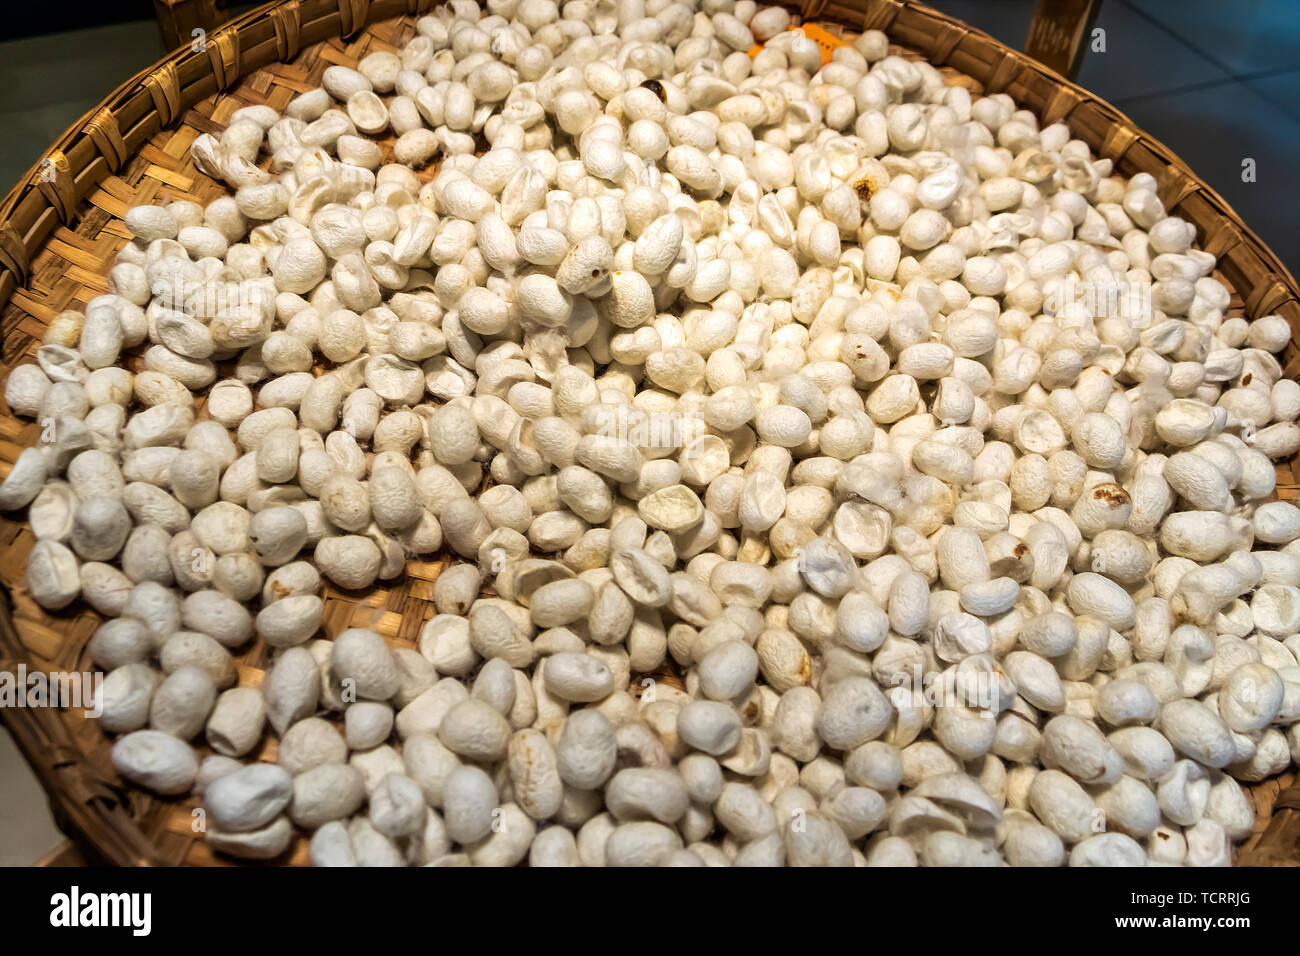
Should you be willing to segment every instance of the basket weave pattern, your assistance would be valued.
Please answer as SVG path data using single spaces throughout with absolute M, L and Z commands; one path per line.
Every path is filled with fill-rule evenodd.
M 131 206 L 185 199 L 205 204 L 229 191 L 194 169 L 189 146 L 202 132 L 220 133 L 236 109 L 258 103 L 282 110 L 294 96 L 319 86 L 327 66 L 352 66 L 373 50 L 396 50 L 414 34 L 414 17 L 428 10 L 434 0 L 292 0 L 260 7 L 211 35 L 202 49 L 185 49 L 130 80 L 67 132 L 0 207 L 0 382 L 15 365 L 31 361 L 49 323 L 61 310 L 79 309 L 107 290 L 107 275 L 117 251 L 131 238 L 122 218 Z M 883 29 L 900 52 L 941 66 L 949 79 L 981 92 L 1005 92 L 1048 124 L 1060 120 L 1126 177 L 1145 171 L 1156 177 L 1167 210 L 1197 225 L 1199 246 L 1220 258 L 1218 277 L 1234 291 L 1229 314 L 1255 317 L 1279 313 L 1300 330 L 1300 292 L 1286 269 L 1215 191 L 1195 177 L 1169 149 L 1145 134 L 1116 109 L 986 35 L 915 2 L 809 0 L 800 13 L 847 30 Z M 8 710 L 0 712 L 42 781 L 61 827 L 78 841 L 92 859 L 120 864 L 207 865 L 231 862 L 212 853 L 193 829 L 195 799 L 160 799 L 124 785 L 111 766 L 108 741 L 96 723 L 76 710 Z M 102 619 L 79 601 L 63 612 L 45 612 L 25 592 L 25 568 L 35 538 L 19 512 L 0 518 L 0 581 L 9 591 L 12 609 L 0 605 L 0 670 L 92 670 L 86 645 Z M 408 563 L 404 575 L 387 585 L 356 593 L 325 585 L 323 629 L 331 638 L 349 626 L 373 628 L 394 646 L 414 647 L 422 624 L 433 615 L 433 583 L 450 558 Z M 0 474 L 6 474 L 20 453 L 40 440 L 40 425 L 16 419 L 0 398 Z M 1256 842 L 1277 797 L 1294 777 L 1287 774 L 1250 788 L 1257 812 Z M 259 639 L 237 657 L 240 686 L 259 686 L 269 654 Z M 1278 466 L 1278 494 L 1285 499 L 1298 496 L 1293 461 Z M 1299 352 L 1294 340 L 1283 355 L 1286 375 L 1295 376 Z M 287 856 L 290 863 L 306 863 L 306 839 L 299 836 Z M 255 759 L 275 761 L 276 741 L 270 734 Z M 144 363 L 134 356 L 125 363 L 138 372 Z M 390 159 L 393 139 L 380 141 Z

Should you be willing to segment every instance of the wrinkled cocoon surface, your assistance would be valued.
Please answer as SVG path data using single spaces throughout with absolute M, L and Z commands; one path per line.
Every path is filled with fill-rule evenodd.
M 273 860 L 302 832 L 318 865 L 1225 865 L 1254 822 L 1241 785 L 1283 772 L 1300 750 L 1300 510 L 1271 496 L 1273 464 L 1300 447 L 1300 390 L 1274 358 L 1291 337 L 1284 319 L 1228 317 L 1229 296 L 1188 222 L 1167 214 L 1148 175 L 1122 181 L 1061 123 L 1045 127 L 1002 94 L 977 99 L 868 32 L 823 62 L 786 11 L 743 0 L 620 0 L 610 4 L 455 0 L 422 19 L 405 49 L 334 67 L 284 110 L 251 105 L 193 144 L 195 165 L 233 190 L 204 208 L 186 201 L 132 209 L 107 294 L 52 320 L 43 347 L 4 384 L 9 408 L 42 424 L 42 445 L 22 452 L 0 490 L 0 508 L 29 510 L 31 597 L 53 611 L 82 598 L 108 619 L 90 642 L 118 774 L 161 795 L 200 793 L 214 849 Z M 365 626 L 322 636 L 324 581 L 357 591 L 400 576 L 408 558 L 450 552 L 416 649 L 394 649 Z M 240 687 L 233 655 L 258 638 L 269 662 L 260 688 Z M 276 765 L 254 764 L 268 729 L 279 738 Z M 685 687 L 654 678 L 668 664 Z

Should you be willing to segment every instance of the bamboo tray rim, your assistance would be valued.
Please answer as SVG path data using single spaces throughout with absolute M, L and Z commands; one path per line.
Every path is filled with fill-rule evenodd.
M 347 39 L 382 21 L 428 13 L 435 0 L 282 0 L 257 7 L 213 31 L 205 44 L 179 48 L 121 84 L 66 130 L 0 202 L 0 310 L 29 278 L 31 264 L 58 228 L 73 228 L 82 218 L 81 204 L 104 179 L 115 174 L 157 134 L 182 119 L 198 102 L 224 94 L 250 73 L 287 61 L 314 44 L 340 37 Z M 1126 114 L 1045 66 L 978 30 L 914 0 L 810 0 L 781 4 L 800 13 L 803 22 L 824 21 L 853 30 L 882 29 L 896 46 L 939 67 L 947 66 L 980 82 L 985 94 L 1008 93 L 1019 107 L 1036 112 L 1044 126 L 1061 120 L 1101 158 L 1113 159 L 1117 174 L 1153 174 L 1167 210 L 1196 224 L 1201 247 L 1214 254 L 1227 281 L 1242 295 L 1248 316 L 1282 313 L 1294 329 L 1300 328 L 1300 293 L 1293 275 L 1216 191 L 1194 174 L 1172 150 L 1137 127 Z M 92 767 L 57 710 L 0 711 L 51 800 L 58 824 L 95 858 L 122 864 L 172 864 L 140 827 L 138 793 Z M 17 635 L 7 592 L 0 601 L 0 669 L 36 660 Z M 1283 794 L 1277 805 L 1300 817 L 1300 799 Z M 1286 374 L 1295 376 L 1298 358 L 1294 334 Z

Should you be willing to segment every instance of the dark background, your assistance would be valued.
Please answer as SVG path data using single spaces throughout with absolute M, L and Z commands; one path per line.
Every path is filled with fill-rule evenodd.
M 152 0 L 64 0 L 58 3 L 47 3 L 23 1 L 5 5 L 4 36 L 7 40 L 70 29 L 73 23 L 79 28 L 153 18 L 154 14 Z

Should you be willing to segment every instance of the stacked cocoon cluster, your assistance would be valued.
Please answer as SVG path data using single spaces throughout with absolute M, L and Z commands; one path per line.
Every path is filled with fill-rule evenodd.
M 1229 295 L 1189 223 L 1167 214 L 1148 175 L 1122 180 L 1062 123 L 1045 127 L 1005 95 L 977 97 L 868 32 L 823 58 L 783 11 L 746 0 L 454 1 L 422 19 L 406 47 L 335 67 L 284 110 L 249 105 L 192 145 L 196 167 L 231 187 L 230 197 L 133 208 L 107 294 L 53 321 L 35 364 L 16 368 L 5 386 L 10 408 L 42 422 L 42 446 L 23 452 L 0 491 L 3 508 L 29 508 L 31 596 L 49 610 L 83 599 L 105 618 L 88 651 L 106 675 L 102 720 L 121 776 L 158 794 L 199 794 L 212 847 L 239 856 L 273 859 L 306 831 L 317 864 L 754 865 L 1225 864 L 1254 821 L 1241 784 L 1282 772 L 1300 749 L 1300 510 L 1273 502 L 1274 461 L 1297 453 L 1300 390 L 1274 358 L 1291 337 L 1283 318 L 1228 318 Z M 417 649 L 394 649 L 370 629 L 321 634 L 323 580 L 349 590 L 400 577 L 408 557 L 450 553 Z M 256 639 L 268 649 L 261 687 L 240 687 L 232 653 Z M 269 732 L 278 736 L 276 765 L 253 763 Z M 668 665 L 684 675 L 684 689 L 652 677 Z M 142 346 L 144 371 L 121 367 Z

